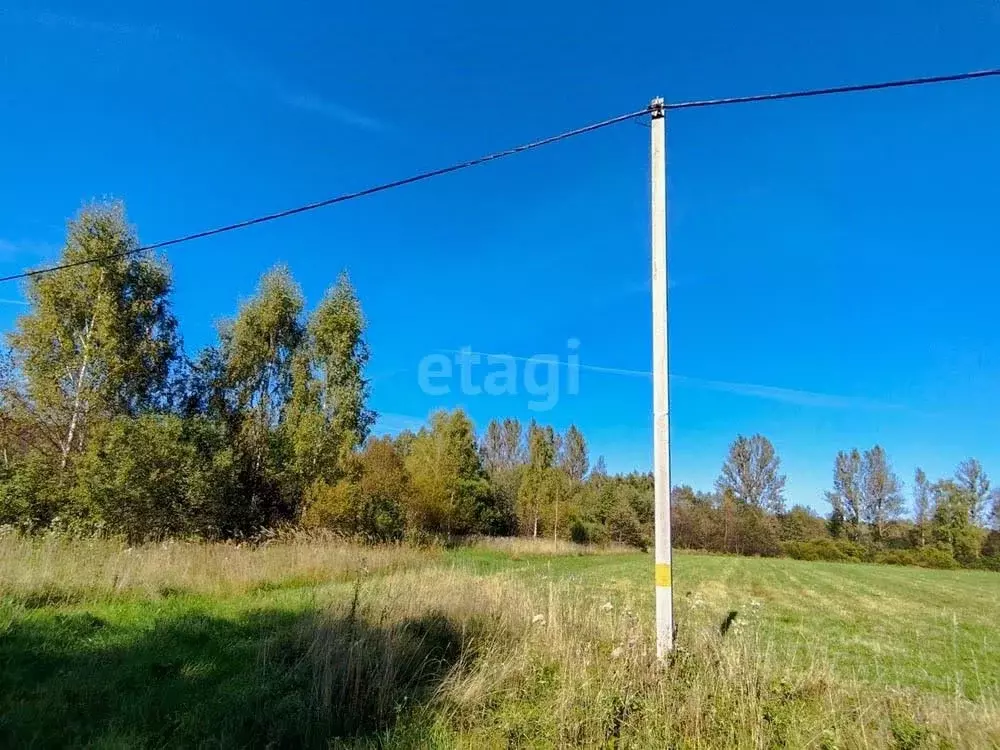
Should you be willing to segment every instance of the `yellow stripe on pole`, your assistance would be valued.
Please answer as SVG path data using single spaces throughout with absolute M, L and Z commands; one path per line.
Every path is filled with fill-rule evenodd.
M 655 585 L 658 587 L 664 587 L 668 588 L 672 586 L 671 577 L 671 565 L 668 563 L 659 563 L 655 565 Z

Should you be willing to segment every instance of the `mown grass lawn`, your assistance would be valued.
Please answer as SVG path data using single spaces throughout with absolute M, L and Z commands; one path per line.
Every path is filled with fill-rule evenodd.
M 986 571 L 935 570 L 879 565 L 813 562 L 780 559 L 706 555 L 676 552 L 673 566 L 678 628 L 708 626 L 712 621 L 721 623 L 730 611 L 737 611 L 737 623 L 754 619 L 768 644 L 780 657 L 804 665 L 817 661 L 830 664 L 837 674 L 875 684 L 914 688 L 969 697 L 1000 696 L 1000 575 Z M 469 549 L 451 554 L 453 562 L 481 574 L 514 572 L 535 586 L 552 579 L 577 585 L 580 596 L 595 596 L 614 603 L 629 603 L 644 618 L 652 616 L 651 559 L 643 555 L 621 555 L 512 559 L 488 550 Z
M 332 569 L 329 582 L 293 570 L 243 590 L 210 593 L 171 588 L 155 594 L 139 591 L 116 595 L 58 596 L 46 582 L 48 599 L 0 585 L 0 746 L 205 747 L 324 745 L 341 716 L 317 721 L 316 660 L 308 640 L 322 614 L 333 605 L 353 616 L 359 595 L 367 598 L 373 621 L 386 620 L 379 581 L 403 575 L 397 571 L 359 573 L 354 579 Z M 970 706 L 996 707 L 1000 692 L 1000 574 L 682 554 L 675 556 L 674 579 L 680 636 L 713 633 L 732 610 L 737 612 L 734 629 L 754 632 L 753 646 L 768 660 L 794 671 L 827 668 L 835 681 L 971 702 Z M 553 596 L 579 614 L 625 613 L 647 637 L 651 630 L 651 558 L 642 554 L 536 556 L 473 548 L 432 555 L 423 568 L 447 581 L 451 573 L 498 588 L 523 586 L 526 610 L 513 618 L 534 618 L 533 608 L 554 621 Z M 375 744 L 421 744 L 437 737 L 442 746 L 477 736 L 473 727 L 436 734 L 393 734 L 383 716 L 364 739 Z M 521 731 L 526 744 L 547 718 L 538 716 Z M 499 692 L 487 721 L 499 726 L 503 700 Z M 432 588 L 423 592 L 428 612 L 437 611 Z M 403 720 L 415 705 L 389 707 Z M 416 573 L 395 594 L 397 601 L 420 575 Z M 522 696 L 513 705 L 526 706 L 536 699 Z
M 183 594 L 160 601 L 126 600 L 41 608 L 16 614 L 3 628 L 0 638 L 0 746 L 55 747 L 76 744 L 106 747 L 145 747 L 267 744 L 270 738 L 290 742 L 306 739 L 303 733 L 309 724 L 306 676 L 288 668 L 298 626 L 311 612 L 308 593 L 299 590 L 219 600 Z

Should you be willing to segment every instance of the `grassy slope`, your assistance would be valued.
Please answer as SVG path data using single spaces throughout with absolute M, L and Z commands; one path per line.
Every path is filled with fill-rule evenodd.
M 681 557 L 677 575 L 681 592 L 701 592 L 707 603 L 737 609 L 751 598 L 759 601 L 764 630 L 772 635 L 775 648 L 801 662 L 816 660 L 831 664 L 837 674 L 883 685 L 908 686 L 976 698 L 985 692 L 995 696 L 1000 685 L 1000 657 L 995 628 L 1000 618 L 1000 581 L 996 575 L 984 572 L 921 570 L 885 566 L 798 562 L 793 560 Z
M 313 696 L 300 638 L 328 603 L 351 599 L 351 583 L 291 585 L 257 586 L 243 593 L 108 597 L 77 603 L 49 604 L 9 592 L 0 605 L 0 746 L 87 744 L 112 747 L 285 745 L 315 744 L 319 730 L 310 719 Z M 675 582 L 680 628 L 714 629 L 730 610 L 764 635 L 762 646 L 792 664 L 829 663 L 837 677 L 995 702 L 1000 691 L 1000 646 L 991 625 L 1000 621 L 1000 575 L 962 571 L 935 571 L 681 554 L 675 559 Z M 555 586 L 579 609 L 598 611 L 609 602 L 615 611 L 632 611 L 648 632 L 650 561 L 645 555 L 616 555 L 511 558 L 502 552 L 475 549 L 454 552 L 432 564 L 491 579 L 524 581 L 539 610 Z
M 889 566 L 829 563 L 679 553 L 674 560 L 675 599 L 678 612 L 702 621 L 721 623 L 729 611 L 738 611 L 737 620 L 757 619 L 777 655 L 803 665 L 816 661 L 830 664 L 838 675 L 881 685 L 909 687 L 972 698 L 1000 695 L 1000 576 L 990 572 L 928 570 Z M 537 584 L 549 580 L 569 581 L 578 586 L 581 595 L 633 606 L 643 617 L 652 610 L 650 558 L 638 555 L 540 558 L 515 560 L 484 550 L 463 550 L 451 555 L 456 564 L 481 574 L 516 571 L 520 577 Z
M 312 610 L 309 593 L 298 588 L 222 599 L 184 594 L 157 601 L 127 600 L 42 608 L 15 614 L 0 641 L 0 745 L 49 747 L 80 743 L 105 747 L 180 746 L 264 743 L 270 735 L 294 741 L 307 723 L 306 704 L 297 694 L 307 692 L 306 680 L 281 663 L 294 641 L 299 627 Z

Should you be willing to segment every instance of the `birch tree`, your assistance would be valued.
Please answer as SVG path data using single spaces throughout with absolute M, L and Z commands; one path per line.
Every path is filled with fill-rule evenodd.
M 60 264 L 79 264 L 56 272 L 29 277 L 25 291 L 31 310 L 20 318 L 8 338 L 20 380 L 17 396 L 21 406 L 31 413 L 46 449 L 55 453 L 60 468 L 64 470 L 71 456 L 84 450 L 93 423 L 119 415 L 134 415 L 155 405 L 166 397 L 170 370 L 177 351 L 176 322 L 169 307 L 170 277 L 166 265 L 154 258 L 136 253 L 139 243 L 120 202 L 87 206 L 70 222 Z
M 562 442 L 562 449 L 559 464 L 562 469 L 574 483 L 582 482 L 589 468 L 589 460 L 587 443 L 581 431 L 574 425 L 570 425 L 566 432 Z
M 862 504 L 863 518 L 871 527 L 876 543 L 884 540 L 888 523 L 898 518 L 904 508 L 900 481 L 892 469 L 884 449 L 877 445 L 864 452 L 862 459 Z
M 504 520 L 500 527 L 506 534 L 516 531 L 516 518 L 519 492 L 526 469 L 527 454 L 523 427 L 520 421 L 514 418 L 506 418 L 502 420 L 491 420 L 480 442 L 479 448 L 484 467 L 488 473 L 493 495 Z
M 914 520 L 920 548 L 925 546 L 928 528 L 931 521 L 933 512 L 932 503 L 933 492 L 926 474 L 920 467 L 915 470 L 913 499 L 914 503 Z
M 849 452 L 841 451 L 836 456 L 834 470 L 833 490 L 826 493 L 827 500 L 833 506 L 835 518 L 841 518 L 846 525 L 848 537 L 856 542 L 860 536 L 863 511 L 862 469 L 862 456 L 856 448 Z
M 259 526 L 293 517 L 301 496 L 296 492 L 282 492 L 282 473 L 288 449 L 280 429 L 287 410 L 293 382 L 293 369 L 304 335 L 302 316 L 304 302 L 301 291 L 285 267 L 277 267 L 263 276 L 254 296 L 242 304 L 235 317 L 221 325 L 218 376 L 222 381 L 215 389 L 223 394 L 226 422 L 236 454 L 240 488 L 239 502 L 230 507 L 225 524 L 232 531 L 250 531 Z
M 297 469 L 307 482 L 319 476 L 329 481 L 337 475 L 346 457 L 365 442 L 376 415 L 368 408 L 369 384 L 364 374 L 370 352 L 365 337 L 365 323 L 359 300 L 347 274 L 343 272 L 312 314 L 306 327 L 301 349 L 295 356 L 292 365 L 292 394 L 288 419 Z
M 518 495 L 518 512 L 523 524 L 530 526 L 533 537 L 537 537 L 542 514 L 548 503 L 550 492 L 554 487 L 550 476 L 554 467 L 557 448 L 554 430 L 549 426 L 540 426 L 533 419 L 528 429 L 528 462 Z
M 990 481 L 980 462 L 974 458 L 970 458 L 961 462 L 956 470 L 955 479 L 958 484 L 964 491 L 968 505 L 969 519 L 973 524 L 980 525 L 984 523 L 989 512 L 990 490 Z
M 771 442 L 764 435 L 756 434 L 748 438 L 741 435 L 732 443 L 716 484 L 717 492 L 730 491 L 736 500 L 763 510 L 778 513 L 785 507 L 783 494 L 786 478 L 780 471 L 780 460 Z

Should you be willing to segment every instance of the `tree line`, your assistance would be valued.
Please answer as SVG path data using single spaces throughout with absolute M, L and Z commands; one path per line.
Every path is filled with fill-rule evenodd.
M 53 528 L 119 533 L 135 539 L 189 534 L 222 539 L 297 521 L 309 489 L 340 476 L 347 458 L 365 441 L 375 415 L 367 408 L 368 385 L 363 374 L 368 355 L 360 304 L 346 274 L 341 276 L 309 315 L 300 289 L 286 269 L 278 267 L 264 275 L 254 296 L 241 304 L 235 316 L 219 325 L 218 341 L 191 359 L 184 355 L 170 301 L 171 277 L 165 261 L 137 252 L 138 240 L 119 203 L 86 207 L 69 225 L 61 262 L 70 266 L 58 272 L 29 277 L 24 290 L 30 307 L 7 336 L 8 351 L 0 377 L 0 522 L 32 530 Z
M 691 487 L 673 488 L 672 501 L 675 517 L 674 536 L 679 546 L 709 550 L 764 555 L 783 554 L 806 559 L 855 560 L 945 567 L 964 566 L 1000 569 L 1000 488 L 991 489 L 990 479 L 979 461 L 971 457 L 958 465 L 953 476 L 931 482 L 921 468 L 915 470 L 910 503 L 883 447 L 878 445 L 866 450 L 839 451 L 833 462 L 832 487 L 824 496 L 831 509 L 825 519 L 801 504 L 787 510 L 784 489 L 786 478 L 780 471 L 780 460 L 772 443 L 760 434 L 749 437 L 740 436 L 732 443 L 712 493 L 695 492 Z
M 292 526 L 319 527 L 374 540 L 478 534 L 548 533 L 557 538 L 568 535 L 575 519 L 571 503 L 589 471 L 586 443 L 575 427 L 561 435 L 539 424 L 494 423 L 479 437 L 464 411 L 439 412 L 419 432 L 378 439 L 369 435 L 376 416 L 368 406 L 370 387 L 364 373 L 369 357 L 362 307 L 346 273 L 341 275 L 311 311 L 290 272 L 281 266 L 264 274 L 254 295 L 240 304 L 235 315 L 218 326 L 217 341 L 191 357 L 184 351 L 171 303 L 171 276 L 165 260 L 137 251 L 140 244 L 120 202 L 86 207 L 70 222 L 58 272 L 29 276 L 24 289 L 29 307 L 6 337 L 7 349 L 0 367 L 0 525 L 32 532 L 53 529 L 83 533 L 112 533 L 137 541 L 182 536 L 218 539 L 255 537 L 263 531 Z M 639 540 L 643 501 L 634 493 L 616 528 L 621 539 Z
M 264 274 L 254 295 L 218 326 L 217 341 L 191 357 L 185 353 L 171 305 L 171 277 L 165 260 L 135 252 L 140 245 L 120 203 L 88 206 L 70 222 L 61 261 L 70 268 L 29 278 L 24 289 L 30 307 L 7 335 L 7 351 L 0 368 L 0 525 L 32 532 L 50 529 L 122 535 L 135 542 L 176 536 L 214 539 L 247 538 L 285 527 L 320 528 L 373 541 L 515 534 L 598 543 L 611 541 L 643 547 L 652 541 L 654 483 L 649 472 L 610 476 L 601 457 L 592 462 L 585 435 L 574 425 L 561 432 L 534 421 L 492 420 L 480 433 L 462 410 L 436 412 L 421 430 L 375 438 L 365 370 L 369 356 L 362 306 L 345 272 L 310 311 L 290 271 L 280 266 Z M 780 460 L 771 442 L 757 434 L 733 442 L 713 492 L 673 488 L 674 540 L 678 546 L 716 551 L 836 559 L 882 559 L 896 562 L 981 564 L 998 556 L 996 526 L 1000 497 L 975 459 L 963 462 L 954 477 L 931 483 L 919 469 L 914 482 L 914 516 L 904 521 L 902 487 L 881 447 L 836 456 L 828 519 L 799 505 L 786 511 Z

